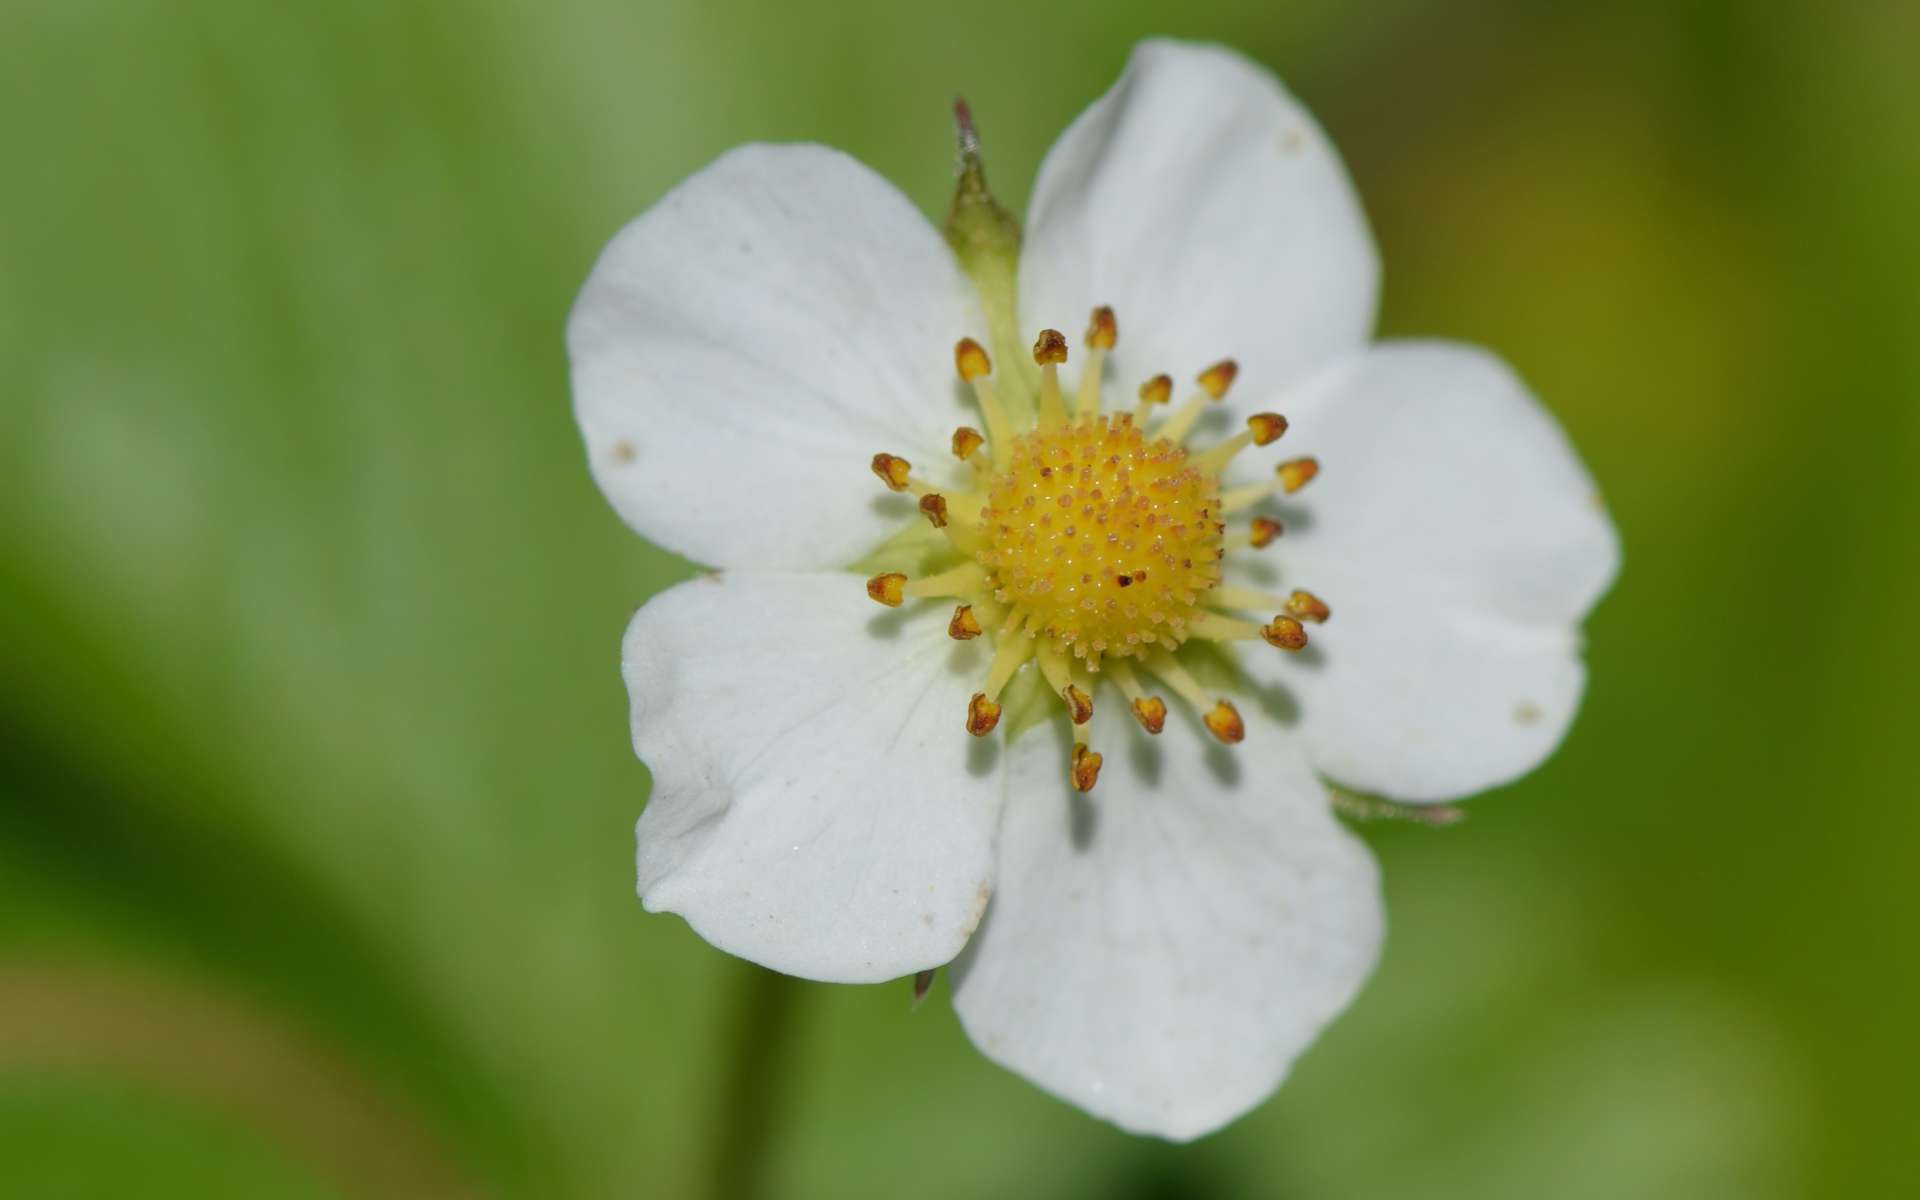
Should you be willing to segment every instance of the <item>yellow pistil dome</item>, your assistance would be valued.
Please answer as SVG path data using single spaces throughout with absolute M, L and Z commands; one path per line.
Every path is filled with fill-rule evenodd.
M 1219 582 L 1220 534 L 1217 476 L 1194 466 L 1184 448 L 1163 438 L 1148 438 L 1125 416 L 1082 418 L 1051 430 L 1038 430 L 1015 438 L 1011 465 L 991 479 L 980 515 L 985 544 L 973 557 L 991 572 L 988 581 L 993 597 L 1034 633 L 1049 639 L 1096 670 L 1102 656 L 1142 657 L 1155 648 L 1175 649 L 1184 641 L 1203 594 Z
M 1331 610 L 1308 591 L 1284 597 L 1223 585 L 1220 562 L 1232 549 L 1266 547 L 1282 533 L 1280 523 L 1264 515 L 1231 532 L 1226 518 L 1279 492 L 1293 493 L 1312 479 L 1319 466 L 1311 459 L 1288 460 L 1270 481 L 1223 490 L 1220 477 L 1231 458 L 1250 446 L 1266 446 L 1286 434 L 1287 420 L 1277 413 L 1255 413 L 1244 430 L 1202 450 L 1185 442 L 1206 408 L 1223 400 L 1239 374 L 1232 359 L 1221 360 L 1199 374 L 1194 395 L 1148 428 L 1149 419 L 1171 400 L 1172 379 L 1160 374 L 1139 387 L 1137 408 L 1112 414 L 1101 413 L 1102 372 L 1119 332 L 1114 312 L 1095 309 L 1085 336 L 1087 359 L 1075 397 L 1064 396 L 1057 374 L 1070 353 L 1063 334 L 1043 329 L 1033 347 L 1038 393 L 1015 378 L 1035 415 L 1029 428 L 1017 428 L 1013 412 L 995 387 L 992 359 L 977 341 L 963 338 L 955 348 L 955 369 L 976 395 L 987 433 L 965 426 L 953 433 L 951 452 L 973 472 L 969 487 L 942 491 L 912 473 L 912 463 L 886 452 L 875 454 L 870 466 L 889 490 L 909 493 L 952 551 L 951 565 L 914 579 L 889 571 L 867 581 L 868 595 L 891 608 L 909 600 L 958 599 L 948 634 L 958 641 L 988 636 L 994 648 L 981 691 L 971 698 L 962 723 L 969 734 L 986 737 L 1000 724 L 1002 691 L 1031 660 L 1064 708 L 1074 738 L 1067 777 L 1082 792 L 1095 787 L 1103 760 L 1087 743 L 1100 680 L 1113 684 L 1147 734 L 1161 734 L 1168 710 L 1163 698 L 1148 694 L 1136 667 L 1179 696 L 1206 730 L 1226 745 L 1242 741 L 1246 727 L 1230 700 L 1208 696 L 1178 658 L 1189 640 L 1256 641 L 1292 653 L 1308 645 L 1304 622 L 1324 622 Z

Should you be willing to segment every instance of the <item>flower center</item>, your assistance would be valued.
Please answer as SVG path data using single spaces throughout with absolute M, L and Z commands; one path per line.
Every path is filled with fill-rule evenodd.
M 991 635 L 994 648 L 982 689 L 969 703 L 964 726 L 977 737 L 998 726 L 1002 692 L 1030 660 L 1066 710 L 1075 735 L 1068 774 L 1076 789 L 1092 790 L 1103 758 L 1088 747 L 1087 732 L 1099 679 L 1111 680 L 1148 734 L 1161 733 L 1169 710 L 1164 700 L 1147 692 L 1134 668 L 1141 668 L 1189 704 L 1209 733 L 1228 745 L 1243 740 L 1244 724 L 1230 700 L 1209 697 L 1178 657 L 1192 638 L 1218 642 L 1256 640 L 1293 653 L 1308 644 L 1303 623 L 1327 620 L 1328 606 L 1304 590 L 1284 597 L 1223 585 L 1220 562 L 1233 547 L 1267 547 L 1283 530 L 1271 516 L 1254 515 L 1244 530 L 1230 531 L 1226 518 L 1309 482 L 1319 469 L 1311 457 L 1282 462 L 1269 481 L 1222 490 L 1225 464 L 1249 445 L 1266 445 L 1286 433 L 1287 421 L 1273 412 L 1252 415 L 1245 430 L 1201 451 L 1187 449 L 1186 438 L 1207 407 L 1224 399 L 1238 372 L 1227 359 L 1199 374 L 1196 394 L 1148 430 L 1151 413 L 1171 400 L 1172 380 L 1160 374 L 1141 386 L 1134 411 L 1101 415 L 1104 358 L 1118 336 L 1113 312 L 1101 307 L 1087 330 L 1088 359 L 1070 412 L 1057 375 L 1068 353 L 1063 335 L 1044 329 L 1033 350 L 1040 373 L 1034 427 L 1019 431 L 993 381 L 990 357 L 976 341 L 962 338 L 955 351 L 956 368 L 974 390 L 988 432 L 963 427 L 952 434 L 952 454 L 972 469 L 972 484 L 942 491 L 915 476 L 905 458 L 875 454 L 871 469 L 891 490 L 913 494 L 927 523 L 944 535 L 951 565 L 914 579 L 886 571 L 867 580 L 868 596 L 891 607 L 912 599 L 959 598 L 947 631 L 957 641 Z M 1264 623 L 1230 615 L 1237 610 L 1275 613 Z
M 1152 649 L 1176 650 L 1186 640 L 1190 625 L 1204 615 L 1199 600 L 1219 582 L 1220 538 L 1226 527 L 1213 514 L 1219 502 L 1216 474 L 1195 465 L 1185 448 L 1164 438 L 1148 438 L 1125 415 L 1080 419 L 1051 430 L 1038 430 L 1015 438 L 1009 467 L 991 477 L 981 518 L 986 544 L 973 557 L 988 570 L 991 593 L 1023 626 L 1082 660 L 1116 657 L 1144 658 Z

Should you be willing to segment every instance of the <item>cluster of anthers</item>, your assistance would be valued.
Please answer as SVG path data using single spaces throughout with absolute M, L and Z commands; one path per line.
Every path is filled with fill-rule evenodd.
M 1286 432 L 1287 420 L 1276 412 L 1253 415 L 1244 430 L 1203 451 L 1183 444 L 1207 406 L 1224 399 L 1238 371 L 1227 359 L 1199 374 L 1196 394 L 1148 428 L 1150 417 L 1171 400 L 1172 380 L 1161 374 L 1141 385 L 1133 410 L 1102 414 L 1101 383 L 1106 354 L 1117 342 L 1114 312 L 1097 308 L 1086 333 L 1087 363 L 1070 409 L 1057 374 L 1069 351 L 1062 333 L 1043 329 L 1032 351 L 1041 374 L 1035 427 L 1019 433 L 995 387 L 988 352 L 971 338 L 956 344 L 956 369 L 974 392 L 988 432 L 962 426 L 952 435 L 952 454 L 972 468 L 971 490 L 940 492 L 913 475 L 911 464 L 894 454 L 875 454 L 871 467 L 890 490 L 916 495 L 920 513 L 949 540 L 963 562 L 927 577 L 882 572 L 867 581 L 868 596 L 889 607 L 910 599 L 958 599 L 947 633 L 958 641 L 991 632 L 994 648 L 983 690 L 972 696 L 964 721 L 968 733 L 985 737 L 1000 721 L 1002 692 L 1028 660 L 1035 660 L 1050 690 L 1062 699 L 1073 727 L 1070 780 L 1083 793 L 1095 786 L 1103 757 L 1087 745 L 1098 677 L 1111 679 L 1148 735 L 1161 733 L 1169 710 L 1161 696 L 1150 694 L 1135 667 L 1162 683 L 1199 714 L 1206 729 L 1223 744 L 1238 743 L 1246 733 L 1240 713 L 1227 698 L 1210 698 L 1175 654 L 1190 638 L 1218 642 L 1258 639 L 1285 652 L 1298 652 L 1309 642 L 1304 624 L 1326 621 L 1330 608 L 1307 590 L 1281 596 L 1224 585 L 1220 562 L 1231 548 L 1264 548 L 1283 532 L 1279 521 L 1256 514 L 1245 528 L 1230 533 L 1225 520 L 1277 492 L 1294 493 L 1315 477 L 1319 466 L 1311 456 L 1283 461 L 1269 481 L 1222 491 L 1222 469 L 1241 449 L 1274 442 Z M 1263 624 L 1235 613 L 1273 613 Z

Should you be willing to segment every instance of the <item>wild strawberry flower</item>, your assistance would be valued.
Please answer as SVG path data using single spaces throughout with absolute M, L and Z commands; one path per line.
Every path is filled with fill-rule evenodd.
M 1514 780 L 1552 752 L 1572 720 L 1584 683 L 1578 626 L 1616 573 L 1617 539 L 1567 439 L 1513 373 L 1486 352 L 1442 342 L 1370 343 L 1379 274 L 1374 247 L 1344 169 L 1318 126 L 1266 71 L 1221 48 L 1152 41 L 1137 48 L 1117 85 L 1069 126 L 1042 163 L 1024 236 L 992 200 L 963 119 L 963 172 L 944 240 L 900 193 L 849 157 L 818 145 L 749 145 L 724 155 L 617 234 L 592 271 L 568 324 L 575 404 L 595 480 L 635 531 L 717 571 L 659 594 L 634 616 L 622 648 L 635 748 L 654 775 L 638 830 L 638 891 L 649 910 L 678 912 L 713 945 L 771 968 L 817 980 L 872 983 L 951 963 L 953 1005 L 979 1049 L 1045 1089 L 1129 1130 L 1183 1140 L 1220 1127 L 1263 1099 L 1370 973 L 1384 932 L 1375 862 L 1329 811 L 1332 785 L 1419 805 Z

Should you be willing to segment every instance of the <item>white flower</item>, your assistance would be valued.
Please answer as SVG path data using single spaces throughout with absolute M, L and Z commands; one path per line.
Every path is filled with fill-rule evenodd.
M 1157 42 L 1139 46 L 1119 83 L 1068 128 L 1042 165 L 1017 266 L 961 239 L 962 259 L 896 190 L 848 157 L 820 146 L 746 146 L 722 157 L 620 232 L 593 269 L 568 326 L 576 405 L 594 476 L 622 517 L 646 538 L 720 570 L 657 596 L 634 617 L 623 648 L 635 746 L 655 777 L 638 833 L 639 892 L 649 910 L 679 912 L 713 945 L 781 971 L 828 981 L 880 981 L 953 961 L 954 1007 L 980 1049 L 1042 1087 L 1127 1129 L 1184 1139 L 1218 1128 L 1272 1093 L 1293 1060 L 1352 998 L 1376 959 L 1383 928 L 1373 859 L 1333 817 L 1324 780 L 1413 803 L 1453 798 L 1517 778 L 1551 753 L 1572 720 L 1584 684 L 1578 625 L 1617 570 L 1617 540 L 1567 439 L 1514 375 L 1486 352 L 1444 343 L 1370 344 L 1378 278 L 1374 247 L 1342 166 L 1314 121 L 1266 72 L 1220 48 Z M 1156 423 L 1166 373 L 1200 385 Z M 1044 334 L 1028 361 L 1025 339 L 1046 326 L 1081 327 L 1077 349 Z M 1283 430 L 1288 454 L 1278 472 L 1262 447 Z

